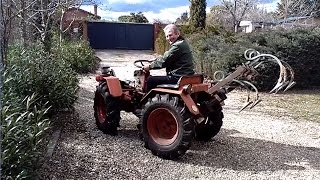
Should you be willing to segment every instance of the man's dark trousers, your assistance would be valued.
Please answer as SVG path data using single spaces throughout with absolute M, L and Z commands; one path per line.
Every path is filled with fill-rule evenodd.
M 180 77 L 178 76 L 172 76 L 168 75 L 170 76 L 150 76 L 147 81 L 147 92 L 148 92 L 152 89 L 157 87 L 157 85 L 166 84 L 176 84 L 178 81 Z

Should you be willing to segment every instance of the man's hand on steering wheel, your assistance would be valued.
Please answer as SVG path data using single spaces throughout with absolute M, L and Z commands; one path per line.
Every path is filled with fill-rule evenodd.
M 154 61 L 152 60 L 136 60 L 135 62 L 134 60 L 134 65 L 139 68 L 141 68 L 146 71 L 150 71 L 150 64 Z
M 150 65 L 145 65 L 141 68 L 146 71 L 150 71 Z

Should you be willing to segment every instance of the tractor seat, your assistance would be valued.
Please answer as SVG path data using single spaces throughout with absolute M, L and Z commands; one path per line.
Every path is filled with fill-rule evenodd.
M 163 88 L 176 90 L 179 89 L 179 85 L 177 84 L 160 84 L 162 85 L 157 85 L 157 88 Z
M 197 74 L 193 75 L 181 76 L 177 83 L 178 84 L 161 84 L 156 87 L 160 88 L 164 88 L 168 89 L 177 90 L 179 89 L 179 87 L 189 84 L 201 84 L 203 82 L 204 76 L 201 74 Z

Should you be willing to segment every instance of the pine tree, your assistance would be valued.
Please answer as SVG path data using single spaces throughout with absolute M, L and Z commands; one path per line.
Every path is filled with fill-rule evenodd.
M 278 4 L 278 10 L 277 8 L 278 16 L 281 18 L 295 17 L 304 16 L 314 15 L 318 16 L 320 13 L 319 14 L 320 8 L 320 1 L 318 0 L 281 0 Z
M 200 29 L 201 29 L 205 28 L 206 14 L 206 0 L 190 0 L 191 3 L 190 8 L 190 13 L 189 24 L 193 30 Z

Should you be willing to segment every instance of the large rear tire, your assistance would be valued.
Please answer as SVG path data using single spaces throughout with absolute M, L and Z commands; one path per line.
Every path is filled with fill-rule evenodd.
M 220 130 L 222 126 L 223 122 L 222 120 L 224 116 L 221 107 L 218 108 L 218 109 L 214 111 L 209 113 L 207 119 L 206 119 L 202 122 L 200 124 L 196 125 L 195 132 L 195 139 L 199 141 L 209 141 L 216 135 L 217 135 Z
M 98 129 L 107 134 L 113 135 L 117 135 L 117 127 L 119 126 L 120 116 L 119 104 L 120 100 L 117 98 L 111 96 L 108 90 L 106 83 L 105 82 L 98 85 L 95 93 L 94 102 L 94 115 Z
M 174 97 L 167 95 L 161 95 L 157 94 L 156 96 L 148 101 L 143 109 L 142 113 L 141 122 L 141 131 L 145 145 L 145 147 L 151 150 L 153 154 L 165 159 L 177 159 L 187 151 L 191 145 L 193 139 L 194 133 L 194 122 L 188 109 L 184 104 L 178 97 Z

